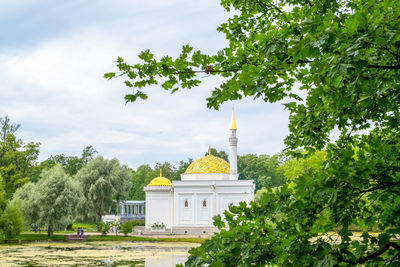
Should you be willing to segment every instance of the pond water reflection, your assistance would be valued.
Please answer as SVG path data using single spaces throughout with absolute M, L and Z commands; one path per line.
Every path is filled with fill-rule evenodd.
M 199 245 L 195 243 L 167 242 L 114 242 L 62 243 L 34 243 L 19 245 L 0 245 L 0 266 L 128 266 L 165 267 L 174 266 L 177 264 L 185 262 L 188 256 L 188 250 Z

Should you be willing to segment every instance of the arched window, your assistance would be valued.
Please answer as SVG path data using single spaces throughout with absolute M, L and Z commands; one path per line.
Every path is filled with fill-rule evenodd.
M 205 200 L 203 200 L 203 207 L 207 207 L 207 201 Z
M 185 200 L 184 205 L 184 207 L 188 207 L 188 200 Z

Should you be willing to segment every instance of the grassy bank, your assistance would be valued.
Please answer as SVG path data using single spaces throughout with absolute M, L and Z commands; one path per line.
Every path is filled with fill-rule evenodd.
M 203 243 L 207 238 L 202 238 L 178 237 L 180 238 L 174 237 L 164 237 L 160 238 L 129 236 L 125 236 L 121 235 L 117 236 L 112 235 L 106 236 L 96 235 L 92 235 L 87 238 L 87 242 L 94 241 L 131 241 L 133 242 L 138 241 L 161 242 L 182 242 Z M 62 234 L 56 234 L 49 237 L 46 233 L 41 234 L 35 233 L 23 233 L 10 240 L 0 241 L 0 243 L 6 244 L 10 244 L 22 242 L 24 243 L 28 242 L 43 241 L 58 241 L 58 242 L 66 240 L 66 235 Z
M 105 236 L 98 235 L 94 236 L 89 236 L 87 240 L 88 241 L 140 241 L 161 242 L 187 242 L 198 243 L 202 243 L 208 238 L 185 238 L 179 237 L 181 238 L 171 237 L 156 238 L 148 237 L 126 236 L 121 235 L 119 236 Z
M 44 241 L 48 240 L 53 241 L 65 241 L 66 237 L 67 236 L 59 234 L 50 236 L 50 237 L 46 234 L 45 234 L 24 233 L 21 234 L 10 240 L 1 241 L 1 243 L 14 243 L 25 242 Z

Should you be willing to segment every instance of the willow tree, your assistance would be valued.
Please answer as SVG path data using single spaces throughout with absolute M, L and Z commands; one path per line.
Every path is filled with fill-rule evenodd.
M 48 170 L 43 170 L 39 181 L 35 184 L 30 182 L 24 185 L 22 188 L 18 189 L 14 195 L 14 201 L 21 200 L 22 204 L 20 209 L 26 226 L 30 226 L 33 228 L 47 228 L 50 236 L 54 230 L 65 230 L 68 225 L 72 223 L 75 217 L 76 205 L 80 195 L 80 191 L 77 183 L 67 174 L 66 174 L 61 165 L 56 165 Z
M 125 165 L 121 166 L 117 159 L 107 160 L 100 156 L 98 156 L 90 161 L 73 177 L 79 184 L 82 194 L 77 205 L 77 218 L 82 221 L 91 221 L 97 223 L 101 221 L 101 216 L 108 212 L 111 212 L 110 209 L 117 208 L 117 203 L 122 200 L 126 200 L 128 196 L 129 191 L 132 186 L 130 182 L 131 173 Z
M 229 45 L 212 56 L 195 50 L 189 45 L 183 46 L 181 54 L 176 58 L 165 56 L 158 60 L 148 49 L 139 54 L 139 63 L 130 64 L 120 57 L 117 61 L 118 71 L 105 74 L 105 78 L 122 77 L 131 92 L 124 97 L 128 103 L 147 98 L 145 86 L 159 84 L 165 89 L 174 92 L 181 88 L 191 88 L 200 85 L 199 73 L 225 77 L 225 81 L 207 98 L 207 107 L 217 109 L 223 102 L 249 97 L 258 98 L 270 103 L 281 102 L 290 113 L 289 127 L 290 133 L 285 140 L 288 152 L 302 158 L 317 150 L 327 150 L 322 170 L 306 173 L 297 178 L 295 187 L 284 186 L 277 190 L 264 194 L 260 204 L 254 202 L 248 208 L 244 204 L 233 208 L 225 215 L 230 231 L 223 230 L 197 249 L 193 249 L 187 265 L 200 265 L 204 263 L 243 265 L 337 265 L 360 264 L 368 266 L 400 264 L 400 245 L 397 238 L 400 233 L 400 62 L 400 6 L 389 0 L 246 0 L 222 0 L 221 5 L 233 15 L 217 29 L 227 37 Z M 363 231 L 360 240 L 351 239 L 350 224 Z M 340 237 L 335 243 L 326 233 L 337 229 Z M 330 135 L 336 128 L 340 136 L 335 140 L 330 140 Z M 222 229 L 226 224 L 217 217 L 214 223 Z M 373 236 L 368 232 L 373 227 L 379 230 L 379 236 Z M 307 152 L 299 156 L 299 149 Z

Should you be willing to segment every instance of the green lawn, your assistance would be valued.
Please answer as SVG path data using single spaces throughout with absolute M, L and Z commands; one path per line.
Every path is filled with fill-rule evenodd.
M 59 234 L 48 237 L 47 233 L 40 234 L 32 233 L 22 233 L 14 238 L 5 242 L 3 241 L 4 243 L 9 242 L 16 242 L 20 241 L 25 242 L 44 240 L 59 241 L 65 241 L 65 235 L 64 235 Z
M 91 235 L 93 236 L 88 236 L 87 241 L 139 241 L 162 242 L 187 242 L 198 243 L 202 243 L 208 238 L 190 238 L 182 237 L 178 238 L 174 237 L 156 238 L 148 237 L 126 236 L 121 235 L 117 236 L 113 235 L 108 235 L 104 236 L 98 235 Z M 62 234 L 55 234 L 50 237 L 45 233 L 40 234 L 36 233 L 24 232 L 12 239 L 11 240 L 3 241 L 3 243 L 15 243 L 20 241 L 23 242 L 29 242 L 45 240 L 58 241 L 66 241 L 66 235 Z
M 72 231 L 76 231 L 76 229 L 80 228 L 84 228 L 85 232 L 97 232 L 97 225 L 95 224 L 88 224 L 75 222 L 72 226 Z
M 169 237 L 163 238 L 139 237 L 135 236 L 122 236 L 124 235 L 114 236 L 115 235 L 105 236 L 98 235 L 94 236 L 89 236 L 87 240 L 88 241 L 140 241 L 161 242 L 187 242 L 198 243 L 202 243 L 208 238 L 173 238 L 175 237 L 167 238 Z

